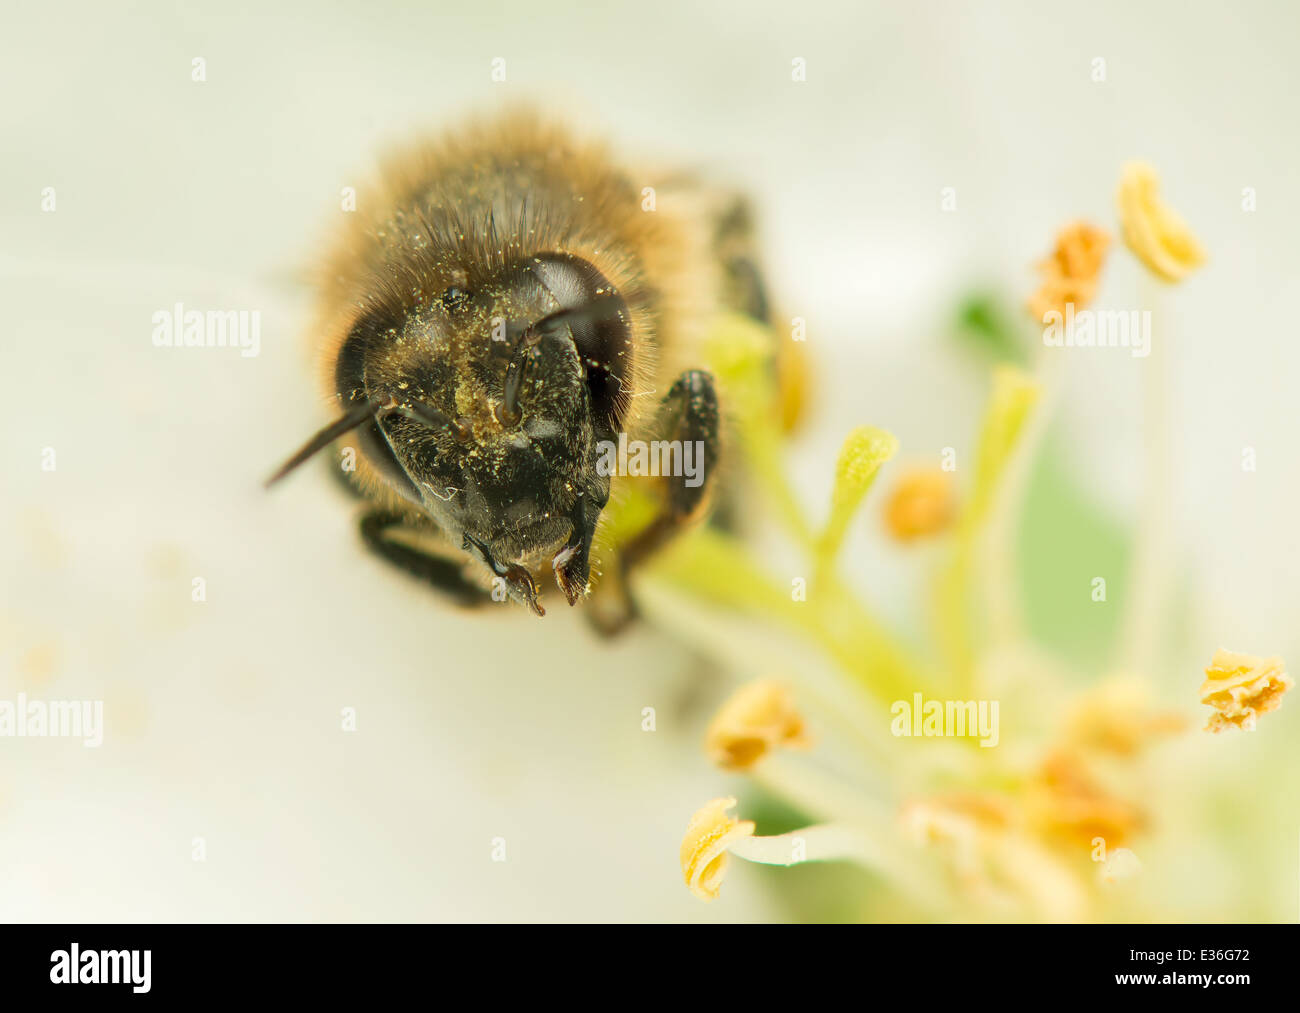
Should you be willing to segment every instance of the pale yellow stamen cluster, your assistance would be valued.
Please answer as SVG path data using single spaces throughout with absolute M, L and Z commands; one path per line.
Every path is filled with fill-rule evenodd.
M 1141 684 L 1130 681 L 1114 680 L 1103 684 L 1085 695 L 1071 708 L 1066 721 L 1066 738 L 1069 743 L 1088 750 L 1130 759 L 1160 739 L 1179 733 L 1187 727 L 1187 721 L 1177 713 L 1153 710 Z
M 1126 245 L 1154 273 L 1166 281 L 1177 282 L 1206 261 L 1206 252 L 1183 219 L 1159 199 L 1159 176 L 1150 165 L 1143 163 L 1130 163 L 1123 166 L 1117 198 L 1119 216 Z
M 1086 911 L 1085 897 L 1068 866 L 1026 832 L 1011 801 L 989 793 L 955 793 L 907 803 L 899 816 L 904 837 L 921 846 L 937 846 L 948 854 L 958 885 L 965 896 L 983 913 L 997 911 L 1010 918 L 1030 910 L 1049 921 L 1081 921 Z
M 1028 306 L 1037 321 L 1043 321 L 1049 312 L 1054 311 L 1064 315 L 1066 304 L 1073 304 L 1076 310 L 1082 309 L 1094 298 L 1110 241 L 1108 233 L 1086 222 L 1076 221 L 1064 226 L 1058 234 L 1052 254 L 1037 265 L 1041 278 L 1040 288 L 1029 301 Z
M 1282 696 L 1293 684 L 1280 657 L 1265 658 L 1235 653 L 1220 649 L 1215 654 L 1210 665 L 1205 671 L 1206 678 L 1200 689 L 1200 701 L 1215 709 L 1205 730 L 1217 733 L 1231 726 L 1253 730 L 1256 717 L 1280 707 Z
M 700 899 L 710 901 L 716 898 L 725 872 L 729 846 L 752 835 L 756 825 L 751 821 L 740 821 L 728 816 L 725 811 L 736 805 L 736 798 L 718 798 L 709 802 L 694 814 L 682 841 L 680 852 L 681 866 L 686 885 Z
M 972 882 L 977 878 L 980 862 L 980 840 L 988 814 L 980 810 L 975 812 L 967 811 L 959 801 L 954 804 L 953 800 L 940 798 L 912 800 L 904 804 L 899 814 L 899 825 L 904 839 L 919 847 L 940 846 L 949 849 L 954 870 L 963 881 Z M 994 829 L 1001 830 L 1006 823 L 1001 814 L 996 814 L 990 823 Z
M 737 800 L 717 797 L 695 813 L 681 843 L 680 860 L 685 885 L 701 900 L 716 900 L 730 858 L 784 867 L 812 861 L 851 860 L 889 877 L 929 911 L 1057 921 L 1084 921 L 1107 896 L 1090 879 L 1111 890 L 1111 901 L 1127 902 L 1116 883 L 1140 881 L 1142 864 L 1128 847 L 1146 830 L 1148 799 L 1135 788 L 1133 764 L 1153 743 L 1184 728 L 1183 716 L 1157 710 L 1132 683 L 1100 686 L 1077 702 L 1042 752 L 1014 752 L 1003 765 L 958 771 L 936 766 L 933 777 L 916 779 L 921 795 L 905 803 L 894 825 L 875 788 L 773 751 L 807 744 L 805 723 L 786 688 L 768 679 L 744 686 L 725 703 L 708 728 L 704 745 L 711 759 L 725 770 L 747 771 L 768 757 L 759 774 L 827 821 L 775 836 L 755 836 L 755 823 L 728 815 Z M 684 586 L 711 606 L 767 620 L 821 648 L 865 689 L 887 702 L 936 677 L 861 606 L 839 578 L 838 560 L 874 479 L 899 446 L 888 432 L 862 426 L 849 433 L 838 456 L 829 514 L 823 527 L 812 521 L 784 473 L 781 434 L 800 413 L 804 390 L 780 369 L 773 384 L 770 334 L 752 322 L 728 316 L 719 327 L 709 358 L 739 421 L 740 448 L 775 517 L 810 561 L 812 600 L 789 592 L 735 538 L 706 527 L 692 534 L 688 549 L 659 563 L 659 579 Z M 936 468 L 914 469 L 899 478 L 883 511 L 886 529 L 901 542 L 952 529 L 953 559 L 939 576 L 934 633 L 944 662 L 972 698 L 990 667 L 976 633 L 980 614 L 974 601 L 983 563 L 981 537 L 999 518 L 1002 482 L 1040 392 L 1040 382 L 1011 367 L 1000 367 L 975 456 L 974 479 L 956 511 L 952 477 Z M 1158 200 L 1158 179 L 1149 166 L 1129 165 L 1123 171 L 1118 200 L 1124 241 L 1150 271 L 1167 280 L 1178 281 L 1206 258 L 1184 222 Z M 1037 318 L 1085 308 L 1096 298 L 1112 240 L 1106 230 L 1075 220 L 1061 229 L 1048 256 L 1037 265 L 1041 285 L 1028 304 Z M 1219 652 L 1201 695 L 1215 711 L 1210 727 L 1249 726 L 1255 715 L 1275 708 L 1290 683 L 1278 659 L 1243 658 Z M 818 682 L 803 686 L 799 667 L 782 669 L 810 708 L 836 701 Z M 757 637 L 742 650 L 724 652 L 742 671 L 773 660 Z M 708 623 L 683 603 L 680 622 L 697 634 Z M 867 734 L 840 744 L 876 754 L 874 737 Z M 932 883 L 940 861 L 954 879 L 947 889 Z M 827 735 L 850 725 L 823 714 Z M 972 787 L 930 795 L 936 783 Z
M 1031 819 L 1042 836 L 1068 849 L 1086 848 L 1092 840 L 1100 837 L 1110 845 L 1118 845 L 1132 839 L 1145 825 L 1145 815 L 1138 806 L 1113 794 L 1097 781 L 1081 757 L 1068 750 L 1057 750 L 1047 757 L 1028 788 L 1026 803 Z
M 796 709 L 791 695 L 783 685 L 771 680 L 759 680 L 742 687 L 721 708 L 709 726 L 705 742 L 706 751 L 715 764 L 727 770 L 747 770 L 770 751 L 779 748 L 802 748 L 809 744 L 803 718 Z

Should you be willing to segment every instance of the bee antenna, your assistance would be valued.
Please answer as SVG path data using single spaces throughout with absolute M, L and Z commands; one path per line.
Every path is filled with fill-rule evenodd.
M 391 399 L 386 403 L 380 405 L 375 412 L 380 416 L 396 414 L 435 429 L 446 429 L 453 430 L 457 427 L 452 420 L 438 409 L 422 402 L 415 401 L 399 404 Z
M 519 395 L 525 367 L 529 357 L 540 338 L 540 334 L 530 328 L 521 335 L 507 368 L 504 381 L 503 399 L 496 411 L 497 418 L 504 426 L 512 427 L 518 424 L 521 418 L 519 407 Z
M 373 398 L 360 401 L 339 419 L 322 429 L 301 448 L 274 474 L 264 482 L 264 488 L 269 488 L 339 437 L 363 424 L 374 417 L 379 408 L 379 403 Z
M 377 416 L 384 417 L 393 414 L 397 414 L 435 430 L 445 430 L 451 433 L 456 442 L 464 444 L 469 440 L 472 434 L 466 419 L 461 418 L 452 419 L 434 406 L 420 401 L 409 401 L 400 404 L 390 397 L 389 401 L 379 406 L 376 412 Z
M 465 422 L 459 419 L 453 420 L 433 406 L 417 401 L 400 404 L 390 397 L 386 401 L 374 396 L 359 402 L 342 417 L 317 433 L 274 474 L 264 482 L 265 489 L 270 487 L 341 436 L 370 420 L 397 414 L 433 429 L 449 431 L 459 443 L 466 443 L 472 434 Z

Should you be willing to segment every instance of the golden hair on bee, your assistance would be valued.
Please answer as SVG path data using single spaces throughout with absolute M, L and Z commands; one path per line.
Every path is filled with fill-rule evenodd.
M 662 474 L 662 514 L 616 553 L 619 576 L 707 511 L 720 444 L 718 400 L 711 375 L 699 368 L 694 345 L 713 299 L 739 277 L 766 306 L 753 265 L 737 258 L 729 219 L 698 211 L 708 203 L 688 198 L 657 207 L 647 181 L 620 167 L 603 145 L 581 139 L 530 110 L 515 110 L 410 146 L 384 162 L 374 184 L 363 190 L 320 270 L 320 301 L 311 338 L 325 392 L 339 414 L 273 476 L 271 483 L 346 433 L 357 448 L 354 488 L 371 506 L 360 527 L 369 548 L 466 605 L 490 600 L 471 570 L 491 580 L 495 597 L 516 599 L 541 616 L 539 581 L 547 567 L 571 605 L 590 590 L 592 541 L 614 484 L 625 479 L 608 465 L 610 447 L 653 439 L 681 464 L 698 456 L 699 474 Z M 412 535 L 433 536 L 438 548 L 415 547 Z

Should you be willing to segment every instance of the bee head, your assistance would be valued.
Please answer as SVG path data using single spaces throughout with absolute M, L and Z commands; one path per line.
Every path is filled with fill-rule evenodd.
M 399 313 L 371 312 L 360 317 L 341 348 L 336 370 L 338 394 L 352 428 L 358 428 L 359 449 L 374 469 L 396 492 L 425 511 L 450 538 L 476 548 L 490 564 L 519 565 L 530 571 L 550 559 L 559 585 L 572 605 L 586 591 L 592 535 L 609 494 L 609 477 L 597 468 L 600 441 L 613 439 L 627 404 L 623 386 L 630 361 L 630 320 L 627 303 L 592 265 L 569 254 L 534 255 L 497 271 L 448 286 L 433 300 Z

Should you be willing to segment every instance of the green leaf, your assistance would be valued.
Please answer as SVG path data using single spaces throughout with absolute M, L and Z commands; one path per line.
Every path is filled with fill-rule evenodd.
M 994 295 L 987 293 L 973 293 L 958 307 L 955 334 L 961 342 L 991 360 L 1022 365 L 1027 362 L 1026 351 L 1012 317 Z

